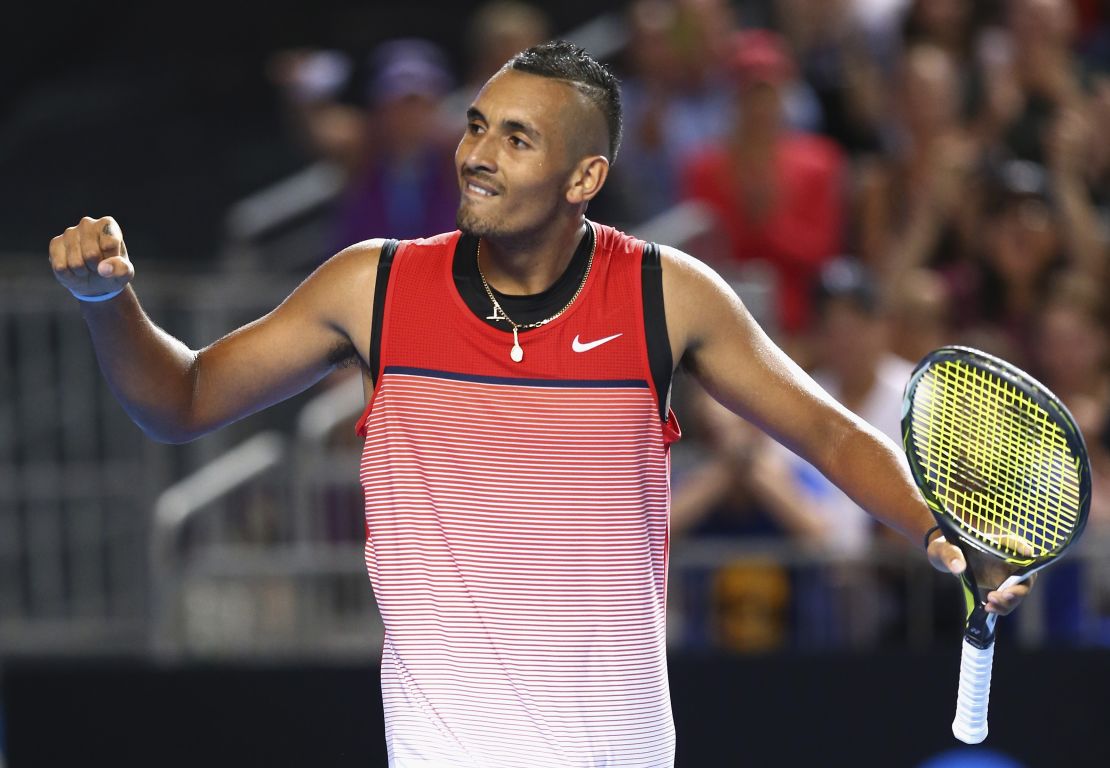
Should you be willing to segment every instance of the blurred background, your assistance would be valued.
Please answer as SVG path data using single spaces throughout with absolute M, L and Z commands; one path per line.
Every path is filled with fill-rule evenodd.
M 369 237 L 410 237 L 453 229 L 456 193 L 452 155 L 475 91 L 515 51 L 555 36 L 572 39 L 611 65 L 622 79 L 626 139 L 607 186 L 588 216 L 644 238 L 681 247 L 722 272 L 770 334 L 833 395 L 898 441 L 901 391 L 915 362 L 936 345 L 964 342 L 1027 368 L 1063 398 L 1084 430 L 1095 473 L 1091 521 L 1080 547 L 1042 577 L 1026 605 L 1000 624 L 989 749 L 950 750 L 962 613 L 955 580 L 932 571 L 918 548 L 880 528 L 803 461 L 716 405 L 680 369 L 673 404 L 686 435 L 673 449 L 673 500 L 668 627 L 680 766 L 828 764 L 828 747 L 868 723 L 851 759 L 860 766 L 1110 765 L 1095 719 L 1110 706 L 1110 401 L 1106 264 L 1110 224 L 1110 3 L 1102 0 L 685 0 L 409 3 L 143 4 L 110 0 L 96 4 L 51 1 L 8 9 L 0 82 L 0 601 L 0 766 L 102 763 L 385 765 L 376 671 L 382 632 L 360 554 L 363 533 L 354 423 L 362 408 L 357 371 L 341 369 L 304 395 L 187 446 L 155 445 L 134 427 L 103 385 L 75 302 L 54 284 L 46 264 L 48 240 L 84 215 L 116 217 L 139 271 L 135 286 L 154 321 L 197 348 L 271 309 L 319 263 L 346 244 Z

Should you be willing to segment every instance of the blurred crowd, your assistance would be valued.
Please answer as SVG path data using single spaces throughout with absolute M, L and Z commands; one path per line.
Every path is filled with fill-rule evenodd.
M 901 391 L 915 362 L 936 346 L 960 342 L 998 355 L 1032 372 L 1062 398 L 1083 428 L 1094 466 L 1093 535 L 1110 531 L 1110 387 L 1107 375 L 1107 260 L 1110 203 L 1110 3 L 1100 0 L 786 0 L 754 4 L 721 0 L 634 0 L 621 10 L 628 41 L 608 60 L 622 80 L 626 135 L 606 188 L 587 215 L 630 231 L 683 203 L 697 202 L 713 215 L 713 247 L 697 253 L 726 274 L 753 275 L 772 299 L 760 322 L 782 347 L 839 400 L 900 443 Z M 493 0 L 477 9 L 463 31 L 469 63 L 460 70 L 431 40 L 387 40 L 362 60 L 346 51 L 283 51 L 270 62 L 270 76 L 286 99 L 290 127 L 311 151 L 344 167 L 347 177 L 330 251 L 367 237 L 414 237 L 453 229 L 457 193 L 452 159 L 468 103 L 485 79 L 516 51 L 559 34 L 540 7 L 515 0 Z M 674 404 L 688 436 L 674 450 L 673 537 L 778 537 L 824 552 L 860 553 L 887 533 L 804 462 L 710 400 L 690 379 L 678 374 Z M 718 641 L 754 650 L 781 646 L 792 603 L 814 593 L 778 567 L 748 565 L 705 574 L 716 602 Z M 874 579 L 847 566 L 824 573 L 822 594 L 852 617 L 848 634 L 884 632 L 883 593 L 858 588 Z M 1101 615 L 1110 616 L 1110 586 L 1103 585 Z M 1086 617 L 1061 618 L 1064 634 Z

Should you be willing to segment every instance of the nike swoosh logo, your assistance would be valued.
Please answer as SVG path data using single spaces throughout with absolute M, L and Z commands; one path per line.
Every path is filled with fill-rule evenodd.
M 623 335 L 621 332 L 617 334 L 586 343 L 581 342 L 578 335 L 572 340 L 572 347 L 573 351 L 580 353 L 591 350 L 617 338 Z

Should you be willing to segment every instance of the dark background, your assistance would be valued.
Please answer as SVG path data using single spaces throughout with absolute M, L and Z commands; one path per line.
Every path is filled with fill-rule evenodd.
M 0 224 L 6 233 L 1 251 L 44 255 L 50 238 L 85 215 L 113 215 L 123 224 L 133 254 L 141 251 L 143 259 L 209 263 L 216 257 L 227 205 L 307 164 L 284 124 L 276 92 L 264 73 L 267 59 L 274 51 L 295 46 L 337 48 L 363 59 L 377 43 L 393 37 L 422 36 L 441 44 L 460 74 L 466 70 L 465 23 L 479 2 L 360 2 L 328 0 L 243 3 L 202 0 L 186 3 L 52 1 L 9 3 L 0 16 Z M 558 34 L 624 4 L 576 0 L 543 6 Z M 20 269 L 9 262 L 1 270 Z
M 377 667 L 316 664 L 182 665 L 94 661 L 40 664 L 24 661 L 7 665 L 4 687 L 10 768 L 83 765 L 90 766 L 184 768 L 264 765 L 374 768 L 386 765 Z M 959 645 L 945 652 L 740 656 L 671 655 L 670 680 L 677 736 L 676 768 L 747 768 L 821 766 L 863 768 L 912 768 L 936 753 L 964 747 L 951 736 L 959 663 Z M 982 746 L 966 748 L 990 765 L 984 752 L 998 750 L 1032 768 L 1105 768 L 1110 762 L 1104 723 L 1110 703 L 1110 656 L 1102 652 L 1009 652 L 999 648 L 995 660 L 989 734 Z

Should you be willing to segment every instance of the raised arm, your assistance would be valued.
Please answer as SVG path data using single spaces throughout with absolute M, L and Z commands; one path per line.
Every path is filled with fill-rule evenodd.
M 135 275 L 120 228 L 112 218 L 86 218 L 50 241 L 50 261 L 57 280 L 77 297 L 91 336 L 100 367 L 111 389 L 133 420 L 152 438 L 166 442 L 187 442 L 296 394 L 322 378 L 340 362 L 368 350 L 375 275 L 379 245 L 369 242 L 346 249 L 321 266 L 272 312 L 199 350 L 193 350 L 161 329 L 145 314 L 130 283 Z M 106 297 L 121 289 L 119 294 L 105 300 L 86 300 Z
M 672 351 L 720 403 L 752 422 L 819 469 L 861 507 L 920 547 L 934 520 L 913 481 L 899 446 L 832 398 L 768 338 L 729 286 L 706 265 L 674 249 L 664 249 L 664 302 Z M 959 572 L 966 566 L 961 550 L 940 538 L 933 538 L 928 548 L 929 561 L 939 570 Z M 1013 587 L 1004 595 L 993 591 L 988 597 L 995 612 L 1008 613 L 1028 590 Z

